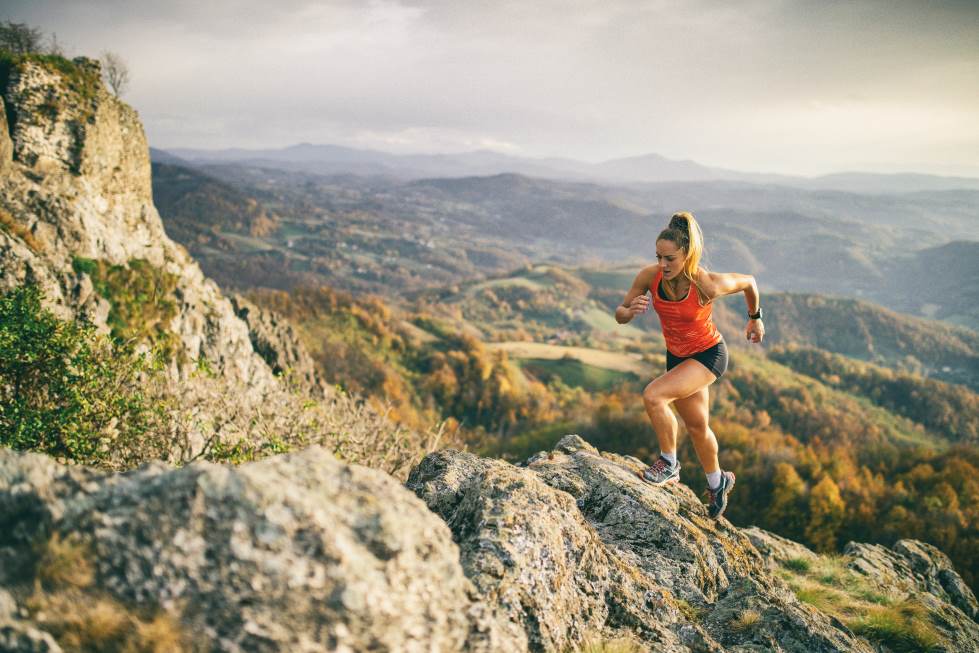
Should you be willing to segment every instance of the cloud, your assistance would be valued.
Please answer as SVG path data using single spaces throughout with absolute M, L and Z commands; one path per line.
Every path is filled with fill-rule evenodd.
M 118 0 L 59 2 L 13 2 L 10 13 L 57 35 L 68 47 L 94 55 L 106 48 L 122 53 L 134 75 L 128 100 L 141 111 L 154 146 L 271 146 L 324 139 L 342 144 L 430 150 L 484 144 L 534 155 L 569 155 L 593 160 L 651 152 L 737 168 L 811 174 L 852 167 L 856 152 L 861 160 L 886 160 L 899 154 L 914 163 L 979 172 L 976 150 L 966 146 L 979 140 L 979 103 L 974 80 L 979 77 L 979 3 L 894 0 L 745 0 L 723 3 L 706 0 L 481 2 L 452 0 L 301 1 L 125 2 Z

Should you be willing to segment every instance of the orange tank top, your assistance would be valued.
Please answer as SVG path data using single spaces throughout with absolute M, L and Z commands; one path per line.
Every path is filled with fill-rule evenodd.
M 676 357 L 687 357 L 710 348 L 722 340 L 722 336 L 715 327 L 712 320 L 712 302 L 708 302 L 705 306 L 700 306 L 696 288 L 692 283 L 684 300 L 674 301 L 663 300 L 660 296 L 658 290 L 663 271 L 659 270 L 651 284 L 653 307 L 659 317 L 667 349 Z

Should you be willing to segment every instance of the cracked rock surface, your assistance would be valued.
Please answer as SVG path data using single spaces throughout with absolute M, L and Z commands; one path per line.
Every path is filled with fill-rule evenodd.
M 738 528 L 725 519 L 710 520 L 700 499 L 685 484 L 651 487 L 636 476 L 643 465 L 636 459 L 598 451 L 577 436 L 571 435 L 520 465 L 448 449 L 427 455 L 412 471 L 405 486 L 382 472 L 340 462 L 318 447 L 238 466 L 197 463 L 175 469 L 156 462 L 124 474 L 108 474 L 78 466 L 62 466 L 44 455 L 0 452 L 0 650 L 55 651 L 65 648 L 28 607 L 45 542 L 72 541 L 83 550 L 92 569 L 91 591 L 105 594 L 136 611 L 162 610 L 172 616 L 200 651 L 385 651 L 566 652 L 578 650 L 586 641 L 628 639 L 640 650 L 674 652 L 885 652 L 836 619 L 801 601 L 775 571 L 782 560 L 819 557 L 803 546 L 757 528 Z M 893 547 L 851 543 L 845 556 L 851 569 L 874 579 L 883 592 L 898 591 L 924 608 L 943 639 L 934 650 L 979 651 L 979 626 L 974 619 L 975 598 L 940 551 L 916 540 L 902 540 Z
M 521 467 L 448 449 L 428 455 L 412 472 L 406 484 L 448 523 L 461 550 L 463 568 L 484 599 L 524 632 L 530 651 L 562 651 L 579 644 L 586 633 L 599 632 L 608 638 L 638 634 L 644 645 L 655 651 L 873 651 L 871 647 L 839 623 L 798 600 L 784 582 L 768 573 L 766 562 L 747 536 L 725 519 L 711 520 L 697 496 L 686 485 L 649 486 L 636 476 L 643 466 L 637 459 L 599 452 L 578 436 L 563 437 L 553 451 L 535 455 Z M 745 607 L 757 610 L 763 617 L 754 628 L 737 632 L 728 625 Z M 690 618 L 691 606 L 702 618 Z

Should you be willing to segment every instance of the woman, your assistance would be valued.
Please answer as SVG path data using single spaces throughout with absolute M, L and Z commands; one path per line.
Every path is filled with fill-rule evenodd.
M 712 518 L 720 517 L 727 505 L 727 497 L 735 483 L 735 473 L 719 469 L 717 441 L 708 424 L 708 387 L 726 371 L 728 360 L 727 346 L 711 320 L 712 301 L 717 297 L 744 291 L 749 316 L 745 333 L 750 342 L 760 343 L 764 335 L 759 292 L 753 276 L 733 273 L 713 273 L 699 266 L 703 250 L 703 234 L 692 214 L 681 212 L 673 215 L 667 228 L 660 233 L 656 242 L 657 263 L 643 268 L 636 277 L 621 306 L 617 307 L 614 318 L 622 325 L 648 310 L 650 301 L 646 293 L 651 291 L 653 308 L 658 312 L 667 349 L 667 371 L 647 385 L 643 392 L 644 405 L 659 442 L 660 458 L 640 474 L 641 478 L 655 485 L 679 481 L 680 466 L 676 457 L 677 421 L 668 405 L 672 402 L 686 425 L 699 460 L 707 476 L 708 512 Z

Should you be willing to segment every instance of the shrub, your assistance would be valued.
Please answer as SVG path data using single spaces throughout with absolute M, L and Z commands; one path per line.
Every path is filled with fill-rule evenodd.
M 177 314 L 176 291 L 178 276 L 141 259 L 132 259 L 125 265 L 112 265 L 102 260 L 73 257 L 73 267 L 76 272 L 88 274 L 96 291 L 112 305 L 107 320 L 113 336 L 120 341 L 135 340 L 152 344 L 160 349 L 160 354 L 169 359 L 182 355 L 183 351 L 175 334 L 169 330 L 170 324 Z
M 809 571 L 811 565 L 810 561 L 804 558 L 791 558 L 783 561 L 780 563 L 786 568 L 796 572 L 804 573 Z
M 327 398 L 312 398 L 291 383 L 288 376 L 265 388 L 249 388 L 243 382 L 217 374 L 203 364 L 190 378 L 178 381 L 167 375 L 152 376 L 146 391 L 164 405 L 165 418 L 159 428 L 147 434 L 140 446 L 120 452 L 117 467 L 130 468 L 150 458 L 160 458 L 176 464 L 184 464 L 200 459 L 237 464 L 315 444 L 328 448 L 341 460 L 382 470 L 402 480 L 421 457 L 441 446 L 464 448 L 455 433 L 446 433 L 444 422 L 423 430 L 409 430 L 394 424 L 388 417 L 387 410 L 378 410 L 362 399 L 337 389 Z
M 42 293 L 34 286 L 24 286 L 0 296 L 0 446 L 43 452 L 61 459 L 114 470 L 130 469 L 155 458 L 179 465 L 198 460 L 239 463 L 316 444 L 331 450 L 339 459 L 379 469 L 403 480 L 421 457 L 440 446 L 464 447 L 456 432 L 446 433 L 445 422 L 423 430 L 409 430 L 392 423 L 387 412 L 337 389 L 330 397 L 312 398 L 285 376 L 261 389 L 212 371 L 206 361 L 198 361 L 198 370 L 182 380 L 166 369 L 160 348 L 148 353 L 136 353 L 130 344 L 99 335 L 90 324 L 61 320 L 41 307 Z
M 929 653 L 933 651 L 946 650 L 941 644 L 941 639 L 929 619 L 928 611 L 923 607 L 905 601 L 893 607 L 881 607 L 873 609 L 864 616 L 848 624 L 855 633 L 875 642 L 882 643 L 889 649 L 898 653 Z
M 124 344 L 115 345 L 86 323 L 60 320 L 41 306 L 42 294 L 34 285 L 26 285 L 0 296 L 0 445 L 15 449 L 39 451 L 61 459 L 92 464 L 104 463 L 111 457 L 113 448 L 124 442 L 140 439 L 153 424 L 153 409 L 139 390 L 138 377 L 148 367 L 147 359 Z

